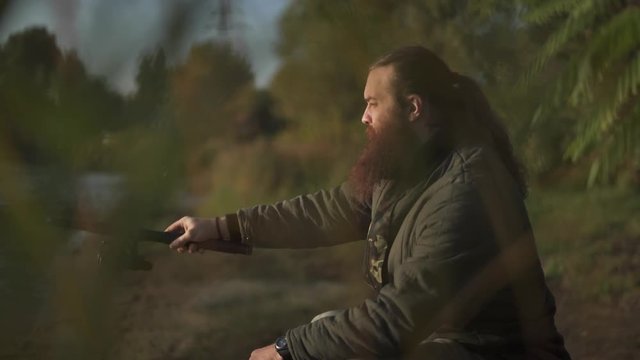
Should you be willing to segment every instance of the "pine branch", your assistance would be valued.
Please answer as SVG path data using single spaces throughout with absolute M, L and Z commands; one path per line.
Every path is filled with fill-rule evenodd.
M 593 39 L 589 42 L 589 46 L 586 55 L 592 59 L 594 68 L 606 69 L 613 63 L 618 60 L 626 57 L 633 53 L 640 48 L 640 8 L 627 8 L 609 19 L 606 23 L 600 25 Z
M 592 101 L 593 95 L 594 78 L 602 78 L 605 72 L 609 66 L 621 58 L 625 58 L 636 49 L 640 48 L 640 9 L 631 9 L 612 17 L 609 21 L 600 26 L 593 39 L 589 42 L 584 55 L 573 57 L 581 59 L 576 81 L 573 89 L 569 98 L 572 105 L 576 106 L 583 101 Z
M 597 17 L 598 13 L 594 11 L 593 0 L 586 0 L 577 2 L 570 13 L 566 21 L 562 24 L 560 28 L 551 35 L 549 37 L 538 54 L 533 61 L 529 71 L 526 72 L 525 79 L 525 83 L 529 83 L 530 79 L 538 75 L 545 67 L 549 60 L 558 54 L 568 43 L 572 39 L 579 34 L 589 29 L 594 21 Z
M 592 187 L 599 182 L 608 182 L 611 175 L 621 170 L 620 167 L 628 160 L 640 154 L 640 127 L 637 119 L 640 118 L 640 103 L 635 103 L 630 114 L 616 127 L 615 131 L 611 132 L 602 143 L 600 148 L 596 149 L 593 160 L 591 165 L 587 182 L 587 187 Z
M 560 0 L 556 1 L 549 1 L 539 6 L 532 9 L 525 18 L 528 23 L 538 25 L 542 25 L 546 24 L 555 18 L 564 16 L 582 1 L 580 0 Z

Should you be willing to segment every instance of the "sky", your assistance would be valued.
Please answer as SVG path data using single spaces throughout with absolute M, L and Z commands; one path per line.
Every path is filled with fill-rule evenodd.
M 66 50 L 75 50 L 91 73 L 105 77 L 111 86 L 122 93 L 135 92 L 135 75 L 140 57 L 147 52 L 151 52 L 161 46 L 167 50 L 169 59 L 175 62 L 182 60 L 193 44 L 221 37 L 230 39 L 238 51 L 247 56 L 256 77 L 256 84 L 260 87 L 266 86 L 280 64 L 273 48 L 277 40 L 277 20 L 291 0 L 231 0 L 232 14 L 228 31 L 222 32 L 218 28 L 220 9 L 218 0 L 17 0 L 11 4 L 0 24 L 0 42 L 4 43 L 11 34 L 35 26 L 44 26 L 55 34 L 59 46 Z M 171 25 L 176 23 L 177 13 L 184 14 L 180 35 L 176 38 Z

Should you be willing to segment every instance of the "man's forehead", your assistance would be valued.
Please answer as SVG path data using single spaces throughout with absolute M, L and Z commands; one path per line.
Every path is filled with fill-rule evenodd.
M 383 92 L 390 90 L 392 85 L 395 74 L 393 66 L 388 65 L 386 66 L 382 66 L 371 69 L 368 75 L 367 82 L 365 86 L 364 95 L 365 98 L 378 97 Z

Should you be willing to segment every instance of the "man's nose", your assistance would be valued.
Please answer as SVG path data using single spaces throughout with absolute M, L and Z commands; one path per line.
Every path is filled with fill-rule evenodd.
M 372 124 L 372 120 L 371 117 L 367 111 L 365 111 L 362 116 L 361 122 L 365 125 L 370 125 Z

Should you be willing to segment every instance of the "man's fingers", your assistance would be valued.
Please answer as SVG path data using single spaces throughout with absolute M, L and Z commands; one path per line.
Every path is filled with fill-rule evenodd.
M 163 231 L 167 232 L 171 232 L 175 231 L 182 230 L 184 229 L 183 222 L 184 218 L 181 218 L 170 225 Z
M 185 247 L 186 244 L 190 241 L 191 241 L 191 232 L 187 231 L 174 240 L 169 246 L 172 249 L 176 249 Z
M 215 250 L 215 241 L 205 239 L 205 236 L 210 233 L 210 229 L 207 227 L 210 223 L 189 217 L 184 217 L 169 225 L 165 230 L 165 232 L 184 232 L 180 236 L 170 243 L 169 247 L 181 253 L 186 252 L 192 253 L 201 252 L 206 249 Z

